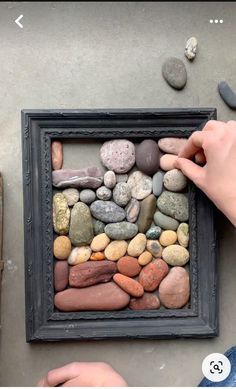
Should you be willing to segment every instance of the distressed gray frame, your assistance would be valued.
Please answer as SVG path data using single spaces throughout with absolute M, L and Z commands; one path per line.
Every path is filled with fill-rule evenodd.
M 218 333 L 217 265 L 215 228 L 214 224 L 214 208 L 205 195 L 191 183 L 189 192 L 190 212 L 190 258 L 191 302 L 190 309 L 146 311 L 133 311 L 127 310 L 112 312 L 78 312 L 64 313 L 55 310 L 53 302 L 54 295 L 53 280 L 53 257 L 52 248 L 53 238 L 52 215 L 51 145 L 52 140 L 83 139 L 104 141 L 108 139 L 123 138 L 138 140 L 149 138 L 157 139 L 165 136 L 189 137 L 191 133 L 202 128 L 207 121 L 216 118 L 216 110 L 212 108 L 190 109 L 144 109 L 62 110 L 22 110 L 22 148 L 24 199 L 25 275 L 26 325 L 26 341 L 43 341 L 124 338 L 148 338 L 156 339 L 182 337 L 215 337 Z

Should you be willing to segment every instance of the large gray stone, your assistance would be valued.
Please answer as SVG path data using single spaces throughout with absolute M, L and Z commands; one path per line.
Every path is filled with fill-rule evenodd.
M 111 140 L 104 143 L 100 150 L 100 157 L 103 164 L 106 168 L 115 172 L 116 173 L 126 173 L 132 168 L 135 163 L 135 148 L 133 143 L 127 140 L 123 139 L 116 140 Z
M 126 215 L 124 209 L 123 209 L 113 202 L 111 201 L 107 201 L 97 200 L 91 204 L 90 209 L 93 216 L 94 217 L 99 220 L 105 223 L 113 223 L 118 222 L 124 220 Z
M 164 191 L 159 197 L 157 201 L 157 206 L 160 211 L 166 215 L 178 220 L 182 222 L 187 221 L 189 216 L 188 209 L 188 199 L 186 195 L 181 193 L 177 193 L 166 191 Z
M 165 62 L 162 67 L 162 75 L 169 85 L 176 89 L 183 89 L 186 84 L 187 80 L 187 72 L 184 64 L 180 59 L 173 57 L 169 57 Z
M 88 206 L 81 202 L 77 202 L 73 207 L 71 213 L 71 219 L 70 226 L 69 235 L 71 242 L 74 246 L 81 246 L 90 244 L 94 236 L 93 230 L 93 226 L 91 214 Z
M 105 232 L 110 239 L 117 240 L 124 240 L 133 238 L 138 232 L 138 228 L 136 224 L 131 223 L 127 222 L 123 222 L 107 224 L 105 228 Z

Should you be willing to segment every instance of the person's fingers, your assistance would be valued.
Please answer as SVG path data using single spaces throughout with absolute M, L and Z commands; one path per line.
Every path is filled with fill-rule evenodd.
M 210 131 L 218 129 L 222 126 L 225 127 L 225 123 L 221 121 L 215 120 L 209 120 L 205 125 L 202 130 L 203 131 Z
M 201 131 L 196 131 L 191 135 L 186 144 L 180 152 L 178 156 L 181 158 L 189 158 L 193 156 L 202 148 L 206 133 L 205 133 Z
M 199 150 L 195 155 L 195 162 L 198 164 L 202 165 L 206 163 L 206 159 L 203 149 Z
M 47 382 L 45 377 L 43 378 L 38 382 L 36 386 L 39 387 L 48 387 L 49 386 Z
M 187 159 L 183 158 L 178 158 L 175 163 L 175 167 L 181 170 L 185 176 L 186 176 L 191 180 L 198 186 L 201 188 L 204 186 L 204 182 L 205 174 L 204 168 L 199 166 L 193 162 Z
M 76 377 L 79 373 L 79 363 L 73 362 L 62 367 L 49 371 L 45 379 L 45 380 L 48 384 L 47 386 L 53 387 L 64 383 Z

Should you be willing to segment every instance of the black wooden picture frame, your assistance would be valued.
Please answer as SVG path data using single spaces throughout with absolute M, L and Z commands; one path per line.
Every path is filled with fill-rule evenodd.
M 191 183 L 189 192 L 190 212 L 189 222 L 190 230 L 190 279 L 191 287 L 190 308 L 172 310 L 138 311 L 127 310 L 107 312 L 60 312 L 54 309 L 53 266 L 53 254 L 52 249 L 53 237 L 52 214 L 51 140 L 85 139 L 96 142 L 109 139 L 122 138 L 138 141 L 148 138 L 157 139 L 164 137 L 189 137 L 191 133 L 202 128 L 207 121 L 216 118 L 216 110 L 212 108 L 186 109 L 136 109 L 56 110 L 22 110 L 22 147 L 23 169 L 24 205 L 25 284 L 26 316 L 26 341 L 49 341 L 120 338 L 142 338 L 163 339 L 179 337 L 213 337 L 218 335 L 217 267 L 216 240 L 214 222 L 214 207 L 204 194 Z

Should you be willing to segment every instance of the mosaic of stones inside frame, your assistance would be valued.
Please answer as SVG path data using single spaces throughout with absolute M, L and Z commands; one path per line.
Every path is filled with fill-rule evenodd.
M 70 140 L 77 142 L 83 140 L 104 142 L 111 139 L 126 139 L 137 142 L 147 139 L 157 140 L 166 137 L 189 137 L 195 130 L 201 130 L 207 121 L 216 118 L 216 110 L 211 108 L 191 109 L 179 109 L 75 110 L 22 110 L 22 147 L 23 169 L 24 205 L 25 269 L 26 322 L 26 341 L 42 341 L 76 339 L 141 338 L 164 339 L 180 337 L 217 337 L 218 331 L 216 242 L 214 223 L 214 209 L 207 197 L 190 182 L 188 195 L 190 212 L 189 219 L 190 239 L 189 243 L 190 261 L 189 271 L 190 277 L 190 308 L 161 310 L 133 311 L 126 309 L 118 311 L 60 312 L 54 308 L 53 267 L 52 177 L 51 156 L 51 143 L 55 140 L 65 141 Z

